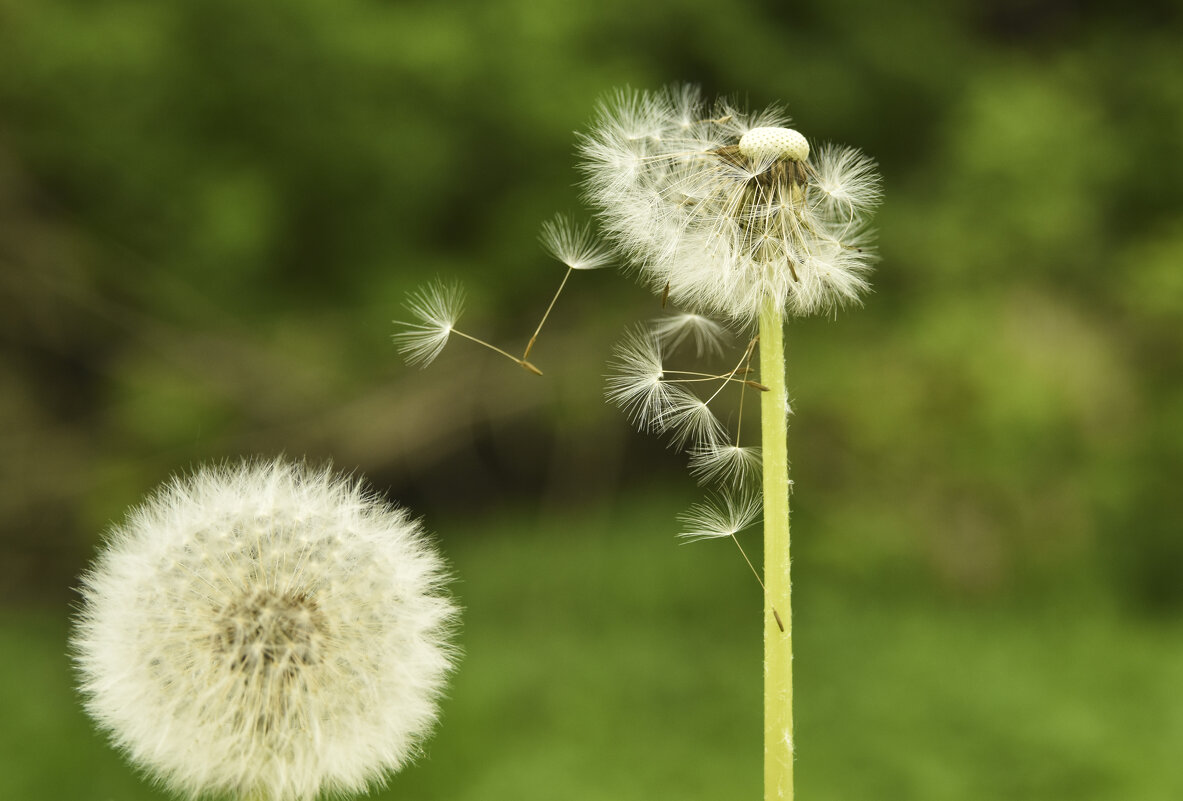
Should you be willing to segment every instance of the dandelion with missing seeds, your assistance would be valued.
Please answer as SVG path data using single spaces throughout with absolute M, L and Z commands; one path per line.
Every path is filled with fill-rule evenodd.
M 880 201 L 881 189 L 874 162 L 852 148 L 829 145 L 814 150 L 777 107 L 749 115 L 725 101 L 708 106 L 694 87 L 679 87 L 660 94 L 621 92 L 602 105 L 591 131 L 581 141 L 587 199 L 597 208 L 601 224 L 641 275 L 658 291 L 690 310 L 719 315 L 743 327 L 751 326 L 765 310 L 796 315 L 824 312 L 856 301 L 869 288 L 865 278 L 874 259 L 867 216 Z
M 684 308 L 684 313 L 628 335 L 616 352 L 607 397 L 624 408 L 640 428 L 669 435 L 673 445 L 690 453 L 690 468 L 702 481 L 723 486 L 720 492 L 682 516 L 687 540 L 731 538 L 748 560 L 736 535 L 758 518 L 762 500 L 764 524 L 764 577 L 756 576 L 765 595 L 765 785 L 767 800 L 793 798 L 792 634 L 791 621 L 787 420 L 790 411 L 786 386 L 783 333 L 785 317 L 829 312 L 861 300 L 875 256 L 869 217 L 882 196 L 875 162 L 852 148 L 830 145 L 814 148 L 777 107 L 751 114 L 725 101 L 707 104 L 695 87 L 676 87 L 660 93 L 620 92 L 602 105 L 590 132 L 580 140 L 586 194 L 606 232 L 626 261 L 663 299 Z M 749 339 L 744 353 L 729 371 L 717 373 L 669 369 L 666 359 L 692 331 L 700 338 L 699 355 L 717 342 L 702 321 L 716 316 Z M 760 391 L 761 447 L 742 443 L 742 401 L 752 387 Z M 710 408 L 726 388 L 739 388 L 740 404 L 734 431 L 727 430 Z M 750 362 L 759 349 L 758 381 L 752 381 Z M 759 473 L 762 492 L 746 484 Z M 705 397 L 691 390 L 706 384 Z
M 83 579 L 83 603 L 72 642 L 88 711 L 137 766 L 175 791 L 190 796 L 220 793 L 262 801 L 308 801 L 321 793 L 357 793 L 378 782 L 412 758 L 437 717 L 437 702 L 455 656 L 448 637 L 458 611 L 443 591 L 444 564 L 418 523 L 347 477 L 281 460 L 200 469 L 161 488 L 111 533 L 106 548 Z

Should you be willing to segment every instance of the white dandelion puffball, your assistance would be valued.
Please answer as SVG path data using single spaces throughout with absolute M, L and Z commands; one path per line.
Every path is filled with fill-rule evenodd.
M 204 468 L 161 487 L 111 532 L 105 549 L 82 580 L 83 603 L 72 642 L 87 710 L 136 765 L 169 787 L 191 797 L 214 793 L 280 801 L 312 799 L 320 793 L 359 793 L 408 761 L 437 717 L 437 701 L 455 656 L 448 640 L 457 609 L 441 590 L 446 577 L 442 560 L 410 515 L 367 492 L 358 482 L 323 469 L 277 460 Z
M 766 306 L 793 316 L 824 313 L 858 301 L 869 288 L 866 278 L 876 257 L 868 221 L 882 194 L 876 163 L 855 149 L 828 145 L 814 148 L 777 108 L 751 114 L 722 101 L 707 105 L 695 87 L 676 87 L 657 93 L 622 91 L 602 103 L 591 129 L 580 143 L 586 198 L 595 207 L 605 231 L 651 286 L 683 307 L 717 313 L 742 325 L 754 322 Z

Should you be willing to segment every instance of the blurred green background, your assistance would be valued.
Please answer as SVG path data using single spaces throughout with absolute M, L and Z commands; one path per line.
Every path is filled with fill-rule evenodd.
M 577 275 L 532 356 L 544 379 L 457 342 L 426 372 L 404 367 L 388 340 L 406 292 L 435 276 L 463 280 L 471 296 L 464 329 L 519 349 L 562 274 L 536 245 L 537 227 L 554 213 L 580 211 L 573 141 L 606 91 L 687 81 L 761 105 L 783 101 L 808 137 L 854 144 L 880 160 L 888 198 L 878 218 L 884 259 L 865 309 L 790 324 L 799 797 L 809 799 L 1164 801 L 1183 797 L 1183 325 L 1183 49 L 1179 45 L 1180 3 L 997 2 L 686 2 L 210 0 L 0 0 L 0 788 L 2 799 L 164 798 L 132 772 L 79 712 L 64 646 L 75 583 L 106 527 L 166 476 L 207 459 L 286 453 L 353 469 L 427 519 L 454 565 L 465 613 L 464 659 L 425 759 L 393 779 L 384 799 L 754 799 L 760 791 L 760 595 L 730 544 L 677 545 L 675 514 L 699 497 L 681 459 L 602 404 L 602 373 L 624 326 L 657 315 L 657 301 L 627 278 L 603 272 Z

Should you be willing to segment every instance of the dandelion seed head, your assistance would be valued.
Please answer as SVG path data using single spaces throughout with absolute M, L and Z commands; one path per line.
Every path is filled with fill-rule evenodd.
M 203 468 L 160 489 L 111 532 L 105 549 L 82 581 L 83 602 L 72 641 L 87 710 L 138 767 L 171 788 L 190 797 L 222 793 L 279 801 L 308 801 L 321 793 L 360 793 L 412 759 L 437 716 L 437 701 L 454 658 L 448 635 L 457 610 L 440 589 L 446 577 L 442 561 L 410 515 L 367 493 L 358 482 L 300 464 L 280 460 Z
M 825 313 L 859 301 L 869 287 L 866 278 L 876 258 L 866 223 L 881 195 L 875 163 L 854 149 L 825 146 L 815 150 L 778 107 L 751 114 L 723 101 L 708 105 L 695 88 L 675 87 L 658 93 L 619 92 L 602 104 L 591 130 L 579 140 L 587 199 L 596 208 L 602 227 L 629 264 L 655 289 L 683 307 L 697 309 L 748 327 L 768 305 L 794 315 Z

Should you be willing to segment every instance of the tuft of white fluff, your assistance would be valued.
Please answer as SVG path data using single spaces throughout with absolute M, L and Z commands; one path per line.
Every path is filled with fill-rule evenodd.
M 200 468 L 161 487 L 110 532 L 105 548 L 82 580 L 83 601 L 71 641 L 88 712 L 138 767 L 174 790 L 192 797 L 219 793 L 277 801 L 307 801 L 322 793 L 360 793 L 411 759 L 437 718 L 437 702 L 456 655 L 448 640 L 458 610 L 444 593 L 445 565 L 416 520 L 363 488 L 359 481 L 301 464 L 276 459 Z
M 657 93 L 620 91 L 602 103 L 590 131 L 580 141 L 586 198 L 597 210 L 603 228 L 654 290 L 684 307 L 715 313 L 742 325 L 753 324 L 766 304 L 792 315 L 824 313 L 858 301 L 869 288 L 866 278 L 876 257 L 867 223 L 882 194 L 875 162 L 854 149 L 830 146 L 812 149 L 803 134 L 787 127 L 789 120 L 777 107 L 751 114 L 723 100 L 708 105 L 695 87 L 679 86 Z

